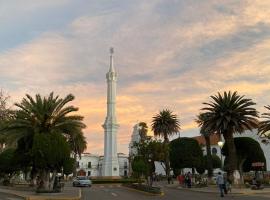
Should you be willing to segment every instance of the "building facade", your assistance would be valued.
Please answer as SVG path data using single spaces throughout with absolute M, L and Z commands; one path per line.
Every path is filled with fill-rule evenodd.
M 82 156 L 77 158 L 77 175 L 87 176 L 92 177 L 98 177 L 102 176 L 103 171 L 102 173 L 103 166 L 104 156 L 101 156 L 93 154 L 88 153 L 84 153 L 81 155 Z M 123 177 L 127 177 L 129 173 L 129 161 L 128 156 L 122 153 L 118 153 L 117 156 L 118 161 L 119 165 L 119 176 Z

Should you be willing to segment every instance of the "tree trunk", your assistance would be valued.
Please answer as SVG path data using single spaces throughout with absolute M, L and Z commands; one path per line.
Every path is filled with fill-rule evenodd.
M 53 170 L 52 179 L 51 179 L 49 188 L 52 189 L 56 189 L 52 186 L 54 186 L 55 179 L 57 174 L 57 171 L 55 170 Z
M 169 180 L 170 176 L 170 165 L 169 154 L 169 150 L 168 148 L 169 142 L 168 138 L 165 138 L 164 141 L 163 145 L 164 143 L 165 157 L 165 168 L 166 176 L 169 183 L 170 178 Z
M 40 182 L 38 188 L 38 189 L 45 190 L 49 190 L 49 178 L 50 174 L 48 170 L 42 170 L 40 174 Z
M 212 160 L 211 151 L 210 140 L 210 136 L 208 135 L 203 136 L 205 137 L 206 144 L 207 156 L 207 166 L 208 176 L 208 180 L 212 180 L 211 179 L 213 175 L 213 167 Z
M 77 154 L 74 154 L 74 160 L 73 173 L 73 177 L 76 177 L 77 175 Z
M 243 159 L 242 159 L 239 164 L 240 179 L 240 184 L 244 184 L 243 170 L 243 165 L 246 159 L 247 158 Z
M 233 133 L 229 131 L 223 134 L 226 144 L 228 148 L 228 164 L 227 162 L 228 168 L 228 176 L 233 183 L 237 185 L 239 184 L 239 181 L 240 177 L 239 173 L 237 169 L 237 161 L 236 148 L 234 142 Z
M 30 178 L 31 178 L 30 182 L 30 186 L 34 186 L 32 187 L 37 186 L 37 178 L 38 172 L 34 169 L 32 169 L 30 173 Z

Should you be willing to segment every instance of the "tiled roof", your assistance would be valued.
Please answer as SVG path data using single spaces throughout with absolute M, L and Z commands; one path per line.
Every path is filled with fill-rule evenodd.
M 212 134 L 210 137 L 210 145 L 218 145 L 218 143 L 220 140 L 220 136 L 217 134 Z M 200 145 L 205 146 L 206 144 L 204 136 L 195 136 L 197 137 L 193 137 L 193 139 L 197 140 L 199 144 Z

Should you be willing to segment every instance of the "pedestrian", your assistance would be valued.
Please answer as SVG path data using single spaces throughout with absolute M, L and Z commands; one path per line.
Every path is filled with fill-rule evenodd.
M 192 173 L 188 172 L 187 177 L 187 184 L 188 188 L 191 188 L 191 180 L 192 176 L 191 178 L 191 174 Z
M 182 174 L 178 176 L 178 179 L 179 183 L 182 187 L 185 186 L 185 176 Z
M 219 188 L 220 192 L 220 196 L 223 197 L 224 197 L 224 192 L 223 194 L 224 186 L 224 179 L 222 175 L 221 176 L 221 172 L 218 172 L 218 176 L 217 177 L 216 182 Z
M 227 177 L 224 173 L 223 178 L 224 182 L 223 186 L 224 192 L 226 195 L 228 191 L 227 188 L 227 182 L 228 184 L 227 179 Z
M 168 184 L 170 184 L 171 180 L 171 176 L 169 174 L 167 178 Z

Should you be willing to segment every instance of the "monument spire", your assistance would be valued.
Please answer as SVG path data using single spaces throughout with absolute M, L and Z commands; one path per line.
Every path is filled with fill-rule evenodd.
M 114 49 L 112 46 L 110 49 L 110 66 L 109 71 L 111 72 L 115 72 L 113 60 Z
M 113 61 L 113 55 L 114 51 L 113 48 L 110 48 L 110 65 L 109 70 L 106 75 L 107 83 L 107 115 L 105 121 L 103 125 L 104 131 L 104 156 L 102 168 L 102 176 L 111 177 L 119 177 L 119 165 L 117 151 L 117 131 L 119 126 L 117 123 L 115 108 L 116 100 L 116 90 L 117 74 L 114 68 Z

